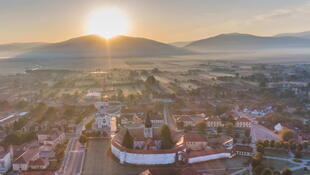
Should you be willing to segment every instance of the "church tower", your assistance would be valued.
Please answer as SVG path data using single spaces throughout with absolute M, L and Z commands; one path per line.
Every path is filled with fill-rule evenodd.
M 147 138 L 153 138 L 153 131 L 152 124 L 150 119 L 150 115 L 152 114 L 148 113 L 147 114 L 145 120 L 144 133 L 144 137 Z

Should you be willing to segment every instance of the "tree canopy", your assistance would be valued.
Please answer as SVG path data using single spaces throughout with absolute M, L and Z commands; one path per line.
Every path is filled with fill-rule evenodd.
M 132 149 L 133 147 L 133 138 L 130 134 L 128 130 L 126 130 L 126 132 L 123 138 L 122 144 L 124 147 Z
M 162 144 L 162 149 L 168 149 L 172 147 L 173 145 L 173 143 L 171 137 L 171 132 L 168 126 L 169 125 L 163 125 L 160 129 L 160 137 L 162 142 L 161 146 Z

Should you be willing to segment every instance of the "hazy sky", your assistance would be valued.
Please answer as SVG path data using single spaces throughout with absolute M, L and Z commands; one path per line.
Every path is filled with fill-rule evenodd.
M 0 0 L 0 43 L 39 41 L 51 42 L 60 41 L 85 34 L 85 25 L 87 15 L 96 9 L 104 7 L 116 7 L 122 10 L 127 15 L 130 20 L 130 31 L 127 35 L 145 37 L 165 42 L 184 41 L 200 39 L 221 33 L 228 33 L 233 32 L 248 33 L 260 35 L 271 35 L 284 32 L 297 32 L 310 30 L 310 0 Z

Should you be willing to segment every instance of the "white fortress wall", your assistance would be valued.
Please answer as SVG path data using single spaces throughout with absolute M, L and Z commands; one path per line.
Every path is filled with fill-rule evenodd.
M 172 153 L 152 154 L 147 154 L 131 153 L 123 152 L 119 150 L 119 149 L 112 145 L 111 144 L 111 149 L 113 154 L 120 160 L 120 163 L 124 163 L 140 165 L 160 165 L 171 164 L 175 163 L 176 155 L 176 153 Z
M 195 163 L 202 162 L 212 160 L 224 158 L 231 158 L 231 154 L 229 153 L 217 153 L 219 154 L 215 154 L 202 156 L 190 158 L 188 159 L 188 163 L 193 164 L 191 163 Z

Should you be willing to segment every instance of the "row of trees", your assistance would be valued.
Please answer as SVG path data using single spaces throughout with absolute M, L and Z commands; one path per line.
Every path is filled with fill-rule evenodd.
M 255 155 L 251 158 L 251 164 L 253 169 L 253 173 L 256 175 L 292 175 L 292 171 L 290 169 L 286 168 L 285 167 L 282 171 L 282 174 L 281 172 L 277 170 L 273 170 L 272 168 L 267 167 L 262 163 L 263 159 L 263 155 L 260 153 L 259 153 Z

